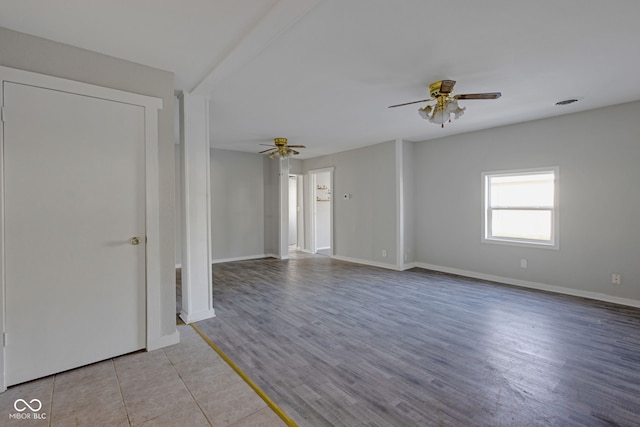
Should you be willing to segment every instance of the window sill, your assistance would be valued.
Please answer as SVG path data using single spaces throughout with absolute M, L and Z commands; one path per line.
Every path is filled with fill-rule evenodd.
M 508 246 L 512 246 L 544 249 L 559 250 L 559 243 L 550 243 L 529 241 L 495 238 L 482 238 L 481 242 L 483 243 L 501 245 Z

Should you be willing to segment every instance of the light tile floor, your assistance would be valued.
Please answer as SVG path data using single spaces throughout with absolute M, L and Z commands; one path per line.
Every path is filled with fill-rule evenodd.
M 281 427 L 286 425 L 266 404 L 192 328 L 186 325 L 179 325 L 181 344 L 150 352 L 142 352 L 123 356 L 12 387 L 0 395 L 0 426 L 139 426 L 186 426 Z M 26 409 L 19 413 L 13 405 L 19 398 L 28 403 L 37 398 L 43 406 L 34 413 L 21 402 L 17 403 L 18 409 Z M 16 418 L 16 414 L 24 414 L 22 419 Z M 30 404 L 36 408 L 37 401 Z

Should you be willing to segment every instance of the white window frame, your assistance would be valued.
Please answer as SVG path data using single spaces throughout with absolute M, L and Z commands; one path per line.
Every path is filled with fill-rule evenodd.
M 559 166 L 537 168 L 484 172 L 482 174 L 482 242 L 486 243 L 519 246 L 552 249 L 559 250 Z M 554 173 L 554 204 L 552 208 L 546 207 L 532 206 L 513 208 L 512 209 L 537 210 L 550 210 L 552 219 L 551 230 L 551 237 L 549 241 L 544 240 L 497 237 L 491 235 L 491 214 L 492 210 L 490 207 L 490 178 L 496 177 L 526 175 L 545 174 Z M 503 207 L 502 209 L 511 209 Z

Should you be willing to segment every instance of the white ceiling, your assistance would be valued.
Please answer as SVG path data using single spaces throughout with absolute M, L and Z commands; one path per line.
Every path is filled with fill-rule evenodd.
M 401 138 L 416 141 L 568 113 L 640 99 L 640 3 L 636 0 L 541 0 L 535 1 L 489 0 L 479 1 L 379 0 L 0 0 L 0 26 L 174 72 L 176 89 L 207 95 L 211 98 L 212 147 L 255 152 L 275 137 L 289 137 L 290 143 L 307 145 L 300 158 L 305 158 Z M 464 116 L 443 129 L 418 117 L 418 104 L 388 110 L 388 105 L 428 98 L 428 83 L 446 78 L 458 81 L 454 93 L 503 92 L 499 100 L 459 102 L 467 108 Z M 555 101 L 578 96 L 582 101 L 565 107 L 555 107 Z

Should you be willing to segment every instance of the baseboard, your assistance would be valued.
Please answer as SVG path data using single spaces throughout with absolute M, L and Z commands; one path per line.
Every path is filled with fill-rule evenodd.
M 331 258 L 343 261 L 366 265 L 389 269 L 396 271 L 404 271 L 418 266 L 416 262 L 407 263 L 400 266 L 393 264 L 389 264 L 373 261 L 361 259 L 347 257 L 336 255 L 332 255 Z
M 466 270 L 423 263 L 415 263 L 415 267 L 463 276 L 501 283 L 532 289 L 545 291 L 585 298 L 640 308 L 640 301 L 632 299 L 618 297 L 600 293 L 550 285 L 542 283 L 480 273 Z
M 199 321 L 215 317 L 215 311 L 212 307 L 211 309 L 191 314 L 185 312 L 184 310 L 179 313 L 179 317 L 182 319 L 184 323 L 188 324 Z
M 173 333 L 168 335 L 161 336 L 147 342 L 146 350 L 151 351 L 162 348 L 177 344 L 180 342 L 180 336 L 177 330 Z
M 246 256 L 236 257 L 220 259 L 215 259 L 211 260 L 211 264 L 223 263 L 237 261 L 251 260 L 255 259 L 259 259 L 267 257 L 272 257 L 272 255 L 266 254 L 255 254 L 257 255 L 252 255 Z
M 371 266 L 388 269 L 399 271 L 401 271 L 401 268 L 394 264 L 389 264 L 373 261 L 361 259 L 347 257 L 336 255 L 332 255 L 331 258 L 337 260 L 349 262 Z
M 280 260 L 286 260 L 290 259 L 288 255 L 283 255 L 283 256 L 275 254 L 270 253 L 263 256 L 266 258 L 274 258 Z
M 418 267 L 418 263 L 414 262 L 410 262 L 410 263 L 403 264 L 400 268 L 401 271 L 403 271 Z

